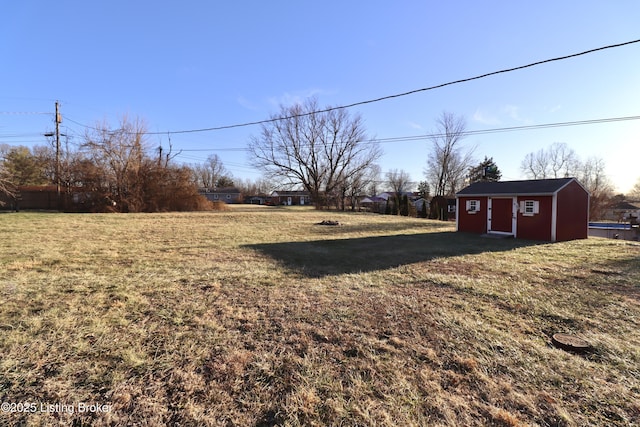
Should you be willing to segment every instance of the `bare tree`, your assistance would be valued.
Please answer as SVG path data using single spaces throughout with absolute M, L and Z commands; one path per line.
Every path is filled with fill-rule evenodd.
M 386 173 L 386 182 L 389 188 L 393 191 L 397 193 L 403 193 L 409 191 L 413 183 L 410 176 L 407 172 L 403 170 L 394 169 L 390 170 Z
M 548 162 L 546 152 L 542 149 L 534 153 L 532 152 L 527 154 L 521 163 L 521 171 L 530 179 L 543 179 L 547 178 L 547 174 L 548 172 L 547 168 Z
M 639 178 L 627 196 L 630 200 L 635 201 L 640 201 L 640 178 Z
M 580 162 L 578 157 L 574 151 L 565 143 L 560 143 L 556 142 L 546 149 L 541 149 L 534 153 L 534 152 L 527 154 L 521 163 L 521 171 L 530 179 L 539 179 L 568 177 L 576 175 L 580 167 Z
M 15 185 L 12 180 L 12 175 L 6 163 L 6 156 L 9 151 L 11 147 L 6 144 L 0 144 L 0 195 L 5 195 L 12 199 L 15 195 Z M 0 206 L 4 205 L 4 202 L 0 201 Z
M 569 177 L 575 174 L 575 171 L 579 165 L 579 160 L 575 152 L 565 143 L 553 143 L 549 148 L 549 156 L 551 174 L 553 178 Z
M 373 164 L 368 168 L 367 173 L 367 180 L 368 184 L 367 184 L 365 189 L 369 196 L 373 196 L 377 195 L 380 191 L 381 177 L 381 172 L 382 170 L 379 164 Z
M 402 197 L 406 192 L 410 190 L 412 184 L 410 176 L 407 172 L 403 170 L 394 169 L 386 172 L 386 182 L 388 186 L 394 194 L 394 200 L 395 214 L 398 215 L 400 214 L 400 206 Z
M 594 157 L 590 157 L 584 162 L 580 163 L 577 176 L 579 180 L 590 193 L 589 214 L 589 218 L 593 220 L 603 219 L 607 206 L 614 195 L 613 187 L 605 172 L 605 163 L 602 158 Z
M 249 151 L 252 163 L 263 170 L 269 178 L 284 180 L 292 185 L 300 185 L 309 191 L 317 209 L 329 203 L 326 196 L 339 193 L 346 177 L 357 174 L 366 169 L 382 155 L 377 144 L 369 142 L 365 133 L 364 124 L 359 115 L 351 116 L 346 109 L 326 109 L 319 111 L 317 100 L 313 98 L 302 105 L 298 104 L 290 107 L 281 107 L 280 115 L 273 115 L 270 122 L 262 125 L 260 135 L 252 137 L 249 144 Z
M 199 187 L 208 188 L 212 189 L 218 187 L 220 179 L 229 175 L 220 158 L 216 153 L 208 157 L 204 163 L 193 166 L 194 176 L 196 182 Z
M 428 156 L 425 174 L 427 180 L 434 189 L 436 196 L 451 195 L 463 187 L 467 171 L 472 165 L 472 150 L 464 152 L 461 144 L 466 128 L 465 118 L 457 117 L 453 113 L 443 112 L 437 120 L 437 129 L 431 137 L 432 148 Z
M 15 189 L 13 184 L 10 180 L 10 178 L 4 169 L 0 167 L 0 195 L 5 195 L 11 198 L 15 196 Z M 0 206 L 3 206 L 5 202 L 0 199 Z
M 343 191 L 341 208 L 345 211 L 345 203 L 348 203 L 351 210 L 355 211 L 359 204 L 359 200 L 366 195 L 368 189 L 377 184 L 373 183 L 378 179 L 380 167 L 375 163 L 368 168 L 346 177 L 343 181 Z
M 148 147 L 145 139 L 146 127 L 142 121 L 138 119 L 130 122 L 126 116 L 121 119 L 118 129 L 112 130 L 105 124 L 99 125 L 86 134 L 83 148 L 89 151 L 91 161 L 104 172 L 107 177 L 105 181 L 109 183 L 108 196 L 119 204 L 122 211 L 139 211 L 143 202 L 143 190 L 139 184 L 138 175 L 145 159 L 145 153 Z
M 546 149 L 541 149 L 536 152 L 527 154 L 521 164 L 521 169 L 528 179 L 538 179 L 576 177 L 590 193 L 590 218 L 594 220 L 601 218 L 613 194 L 613 187 L 606 173 L 604 160 L 597 157 L 589 157 L 584 163 L 566 143 L 554 143 Z
M 245 195 L 267 195 L 276 188 L 275 187 L 274 184 L 265 178 L 261 178 L 253 179 L 248 178 L 244 179 L 239 179 L 235 180 L 235 184 L 240 191 Z

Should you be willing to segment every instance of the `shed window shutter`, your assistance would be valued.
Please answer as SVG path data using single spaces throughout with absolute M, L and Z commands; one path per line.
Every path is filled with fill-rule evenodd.
M 524 214 L 525 212 L 525 203 L 524 201 L 520 201 L 520 213 Z
M 533 208 L 534 212 L 532 213 L 536 214 L 539 214 L 539 201 L 534 201 L 534 206 Z
M 469 211 L 471 208 L 471 202 L 470 200 L 466 200 L 466 211 Z

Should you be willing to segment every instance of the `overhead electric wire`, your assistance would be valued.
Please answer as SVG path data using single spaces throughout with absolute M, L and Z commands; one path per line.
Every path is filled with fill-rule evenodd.
M 626 117 L 621 117 L 594 119 L 577 121 L 559 122 L 534 125 L 528 125 L 478 130 L 474 130 L 461 132 L 461 136 L 469 136 L 485 134 L 508 132 L 528 130 L 533 130 L 562 127 L 586 125 L 635 120 L 640 120 L 640 116 L 628 116 Z M 433 133 L 435 134 L 429 134 L 413 136 L 382 139 L 376 140 L 382 142 L 395 142 L 434 138 L 446 136 L 445 134 Z
M 315 111 L 293 116 L 279 117 L 258 121 L 198 129 L 158 132 L 142 132 L 147 135 L 164 135 L 192 133 L 214 131 L 263 124 L 335 110 L 350 108 L 361 105 L 369 104 L 431 90 L 484 78 L 491 76 L 532 67 L 543 64 L 572 58 L 608 49 L 634 44 L 640 42 L 640 38 L 627 42 L 604 46 L 572 54 L 539 61 L 516 67 L 504 69 L 480 75 L 396 94 Z M 555 123 L 468 131 L 464 132 L 464 136 L 537 129 L 593 124 L 630 120 L 639 120 L 640 116 L 622 117 Z M 427 134 L 414 136 L 373 139 L 362 142 L 369 143 L 378 143 L 399 142 L 426 139 L 443 136 L 439 134 Z M 246 151 L 246 148 L 238 147 L 210 149 L 185 149 L 180 151 Z M 64 118 L 70 122 L 87 129 L 97 129 L 74 120 L 65 115 Z M 0 112 L 0 114 L 54 114 L 49 112 Z
M 498 133 L 545 129 L 563 127 L 588 125 L 627 121 L 640 120 L 640 116 L 626 116 L 624 117 L 617 117 L 593 119 L 574 121 L 548 123 L 535 125 L 528 125 L 508 127 L 472 130 L 462 132 L 461 136 L 469 136 Z M 437 133 L 426 134 L 381 138 L 376 138 L 359 141 L 366 144 L 384 143 L 405 142 L 431 139 L 444 136 L 443 134 Z M 223 148 L 212 148 L 182 149 L 178 150 L 181 152 L 236 152 L 248 151 L 248 147 L 227 147 Z M 67 133 L 73 136 L 81 136 L 80 134 L 67 127 Z M 11 141 L 11 143 L 17 143 L 23 141 Z M 0 140 L 4 138 L 0 135 Z
M 179 134 L 207 132 L 265 124 L 299 117 L 303 117 L 315 114 L 329 112 L 335 110 L 351 108 L 357 106 L 369 104 L 406 96 L 421 92 L 433 90 L 448 86 L 472 81 L 496 75 L 524 69 L 540 65 L 559 61 L 577 57 L 601 51 L 639 43 L 640 39 L 608 45 L 558 57 L 543 60 L 515 67 L 503 69 L 471 77 L 460 79 L 423 88 L 416 89 L 409 91 L 358 102 L 327 108 L 306 113 L 288 116 L 278 117 L 256 121 L 227 125 L 204 128 L 172 131 L 156 132 L 143 132 L 147 135 L 156 135 Z M 99 130 L 98 129 L 78 122 L 64 116 L 68 120 L 87 129 Z
M 12 134 L 0 134 L 0 138 L 18 138 L 39 137 L 44 135 L 41 133 L 37 133 L 29 132 L 31 133 L 26 133 L 18 134 L 20 133 Z
M 0 115 L 54 115 L 54 113 L 52 112 L 18 112 L 4 111 L 0 111 Z
M 550 123 L 535 125 L 525 125 L 521 126 L 474 130 L 461 132 L 461 136 L 468 136 L 497 133 L 544 129 L 562 127 L 586 125 L 607 123 L 623 121 L 640 120 L 640 116 L 628 116 L 626 117 L 620 117 L 596 119 Z M 384 138 L 376 138 L 358 141 L 365 144 L 404 142 L 430 139 L 444 136 L 446 134 L 436 133 L 426 134 L 405 136 Z M 228 147 L 226 148 L 211 148 L 189 149 L 181 149 L 180 152 L 196 152 L 219 151 L 248 151 L 247 147 Z
M 220 148 L 214 150 L 216 151 L 244 151 L 248 150 L 246 148 L 238 147 L 234 147 L 230 148 Z M 183 149 L 179 151 L 183 151 L 190 152 L 207 151 L 212 151 L 212 149 L 208 149 L 204 148 L 206 149 Z

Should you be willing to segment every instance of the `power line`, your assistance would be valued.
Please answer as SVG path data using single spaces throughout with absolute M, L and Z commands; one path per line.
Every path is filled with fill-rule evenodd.
M 464 131 L 462 136 L 471 136 L 487 134 L 511 132 L 531 130 L 539 130 L 553 128 L 576 126 L 599 124 L 628 121 L 640 120 L 640 116 L 627 116 L 623 117 L 616 117 L 549 123 L 534 125 L 527 125 L 510 127 L 494 128 Z M 443 136 L 443 134 L 435 133 L 425 134 L 371 139 L 359 141 L 366 144 L 383 143 L 406 142 L 431 139 Z M 180 152 L 245 152 L 249 150 L 245 147 L 228 147 L 224 148 L 209 148 L 187 149 L 181 149 Z M 17 134 L 13 135 L 0 135 L 0 139 L 7 138 L 36 136 L 40 134 Z M 11 141 L 11 143 L 28 142 L 37 142 L 35 141 Z M 78 136 L 76 132 L 70 132 Z
M 545 129 L 550 128 L 575 126 L 606 123 L 623 121 L 640 120 L 640 116 L 628 116 L 626 117 L 621 117 L 594 119 L 578 121 L 574 121 L 550 123 L 535 125 L 525 125 L 521 126 L 497 128 L 480 130 L 474 130 L 462 132 L 461 135 L 466 136 L 517 131 Z M 409 137 L 389 138 L 389 140 L 401 140 L 424 139 L 446 136 L 445 134 L 429 134 L 413 137 Z
M 235 147 L 231 147 L 233 148 L 228 148 L 208 149 L 182 149 L 181 151 L 189 152 L 210 151 L 221 151 L 225 152 L 240 151 L 247 151 L 247 148 Z
M 617 122 L 624 121 L 640 120 L 640 116 L 628 116 L 624 117 L 605 118 L 575 121 L 561 122 L 532 125 L 474 130 L 466 131 L 461 133 L 462 136 L 470 136 L 486 134 L 509 132 L 532 130 L 538 130 L 551 128 L 575 126 L 598 124 Z M 446 134 L 436 133 L 426 134 L 405 136 L 370 139 L 359 142 L 367 144 L 382 143 L 405 142 L 430 139 L 444 136 Z M 200 152 L 223 151 L 248 151 L 248 148 L 238 147 L 229 147 L 225 148 L 180 149 L 183 152 Z
M 17 133 L 13 134 L 0 134 L 0 138 L 18 138 L 33 137 L 37 137 L 42 136 L 42 133 Z
M 372 99 L 319 110 L 301 114 L 236 124 L 205 128 L 173 131 L 157 132 L 144 132 L 144 134 L 151 135 L 180 134 L 206 132 L 258 125 L 263 124 L 321 113 L 329 112 L 335 110 L 346 109 L 354 107 L 406 96 L 421 92 L 429 91 L 453 85 L 472 81 L 496 75 L 520 70 L 540 65 L 559 61 L 577 57 L 601 51 L 639 43 L 640 39 L 599 47 L 576 53 L 534 62 L 524 65 L 500 70 L 462 79 L 452 81 L 436 85 Z M 97 129 L 77 122 L 65 116 L 66 119 L 85 128 L 97 130 Z
M 54 113 L 50 112 L 18 112 L 4 111 L 0 111 L 1 116 L 2 115 L 54 115 Z

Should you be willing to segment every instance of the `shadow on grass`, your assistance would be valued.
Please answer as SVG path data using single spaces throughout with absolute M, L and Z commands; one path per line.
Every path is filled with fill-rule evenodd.
M 477 235 L 447 231 L 416 234 L 377 236 L 373 237 L 259 244 L 248 245 L 244 247 L 256 250 L 282 263 L 285 267 L 309 277 L 319 277 L 349 273 L 371 272 L 429 260 L 436 258 L 447 257 L 486 252 L 508 251 L 515 248 L 540 244 L 541 242 L 513 239 L 488 239 Z
M 604 264 L 604 268 L 596 265 L 590 269 L 591 276 L 598 276 L 604 280 L 598 281 L 598 287 L 606 289 L 611 292 L 623 295 L 636 301 L 640 301 L 640 280 L 637 279 L 640 275 L 640 264 L 638 256 L 629 256 L 631 257 L 608 262 Z
M 311 231 L 312 234 L 326 236 L 357 233 L 382 234 L 384 233 L 393 234 L 398 234 L 407 230 L 414 230 L 419 227 L 413 222 L 397 221 L 399 222 L 375 223 L 348 224 L 337 227 L 314 227 Z M 424 223 L 423 227 L 434 230 L 448 231 L 452 229 L 452 224 L 447 222 L 441 222 L 432 221 Z M 340 221 L 341 217 L 335 218 Z

